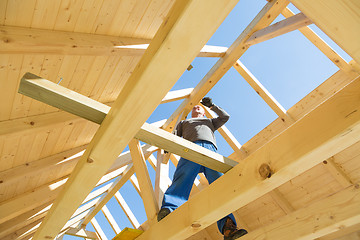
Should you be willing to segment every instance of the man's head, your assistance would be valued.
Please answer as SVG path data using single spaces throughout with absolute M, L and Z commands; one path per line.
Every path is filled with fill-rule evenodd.
M 193 107 L 192 112 L 191 114 L 192 118 L 204 117 L 205 115 L 205 111 L 203 107 L 199 105 L 197 105 Z

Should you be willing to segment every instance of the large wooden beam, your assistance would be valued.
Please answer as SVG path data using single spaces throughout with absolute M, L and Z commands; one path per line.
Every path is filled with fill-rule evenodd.
M 139 180 L 139 185 L 142 199 L 149 224 L 152 224 L 156 222 L 156 216 L 159 210 L 159 206 L 157 205 L 155 195 L 147 168 L 146 164 L 146 160 L 141 150 L 139 140 L 134 139 L 129 142 L 129 147 L 133 161 L 133 164 L 135 169 L 136 175 Z
M 47 54 L 66 55 L 111 56 L 140 56 L 144 54 L 150 43 L 151 39 L 145 39 L 114 36 L 82 33 L 58 31 L 39 29 L 8 26 L 0 26 L 0 37 L 2 40 L 0 43 L 0 54 Z M 200 57 L 220 57 L 224 55 L 227 49 L 226 47 L 210 46 L 204 46 L 198 55 Z
M 153 239 L 154 237 L 164 239 L 184 239 L 233 211 L 256 199 L 311 168 L 360 140 L 360 77 L 359 77 L 330 98 L 263 146 L 216 181 L 177 209 L 160 222 L 143 233 L 138 239 Z M 179 223 L 174 226 L 174 222 Z
M 294 5 L 310 19 L 336 43 L 354 59 L 358 63 L 360 63 L 360 46 L 356 40 L 360 38 L 360 14 L 359 16 L 360 8 L 360 2 L 357 0 L 340 1 L 336 0 L 320 0 L 316 1 L 308 0 L 290 0 Z
M 290 235 L 292 239 L 297 239 L 308 240 L 317 239 L 321 237 L 345 228 L 350 227 L 360 222 L 360 188 L 350 187 L 326 198 L 315 202 L 310 205 L 289 214 L 266 226 L 257 229 L 244 236 L 241 240 L 260 239 L 265 239 L 288 240 Z
M 181 104 L 168 119 L 163 128 L 169 131 L 172 131 L 179 116 L 184 118 L 191 110 L 211 89 L 225 74 L 246 51 L 248 48 L 246 42 L 253 33 L 270 25 L 281 12 L 289 3 L 287 0 L 273 0 L 266 4 L 264 8 L 259 13 L 229 48 L 225 56 L 219 59 L 216 63 L 193 90 L 191 97 L 184 100 Z
M 294 16 L 293 16 L 281 21 L 269 26 L 254 33 L 251 36 L 246 42 L 249 45 L 253 45 L 271 39 L 289 32 L 293 31 L 311 24 L 312 22 L 302 13 L 300 13 Z
M 91 99 L 75 92 L 32 74 L 26 73 L 22 79 L 20 85 L 19 92 L 49 104 L 87 119 L 96 123 L 101 124 L 103 120 L 110 110 L 110 107 L 106 105 Z M 218 154 L 167 132 L 157 127 L 145 123 L 136 134 L 135 138 L 152 145 L 176 154 L 187 159 L 221 172 L 226 172 L 238 163 L 222 156 Z
M 54 238 L 69 218 L 119 154 L 138 131 L 142 125 L 155 109 L 161 100 L 172 87 L 208 40 L 236 4 L 236 0 L 211 1 L 207 0 L 196 0 L 190 1 L 177 0 L 155 36 L 150 45 L 127 82 L 84 154 L 79 161 L 62 192 L 58 197 L 36 233 L 34 239 Z

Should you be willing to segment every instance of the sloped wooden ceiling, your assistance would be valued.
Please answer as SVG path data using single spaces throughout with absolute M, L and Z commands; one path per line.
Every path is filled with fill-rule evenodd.
M 33 229 L 43 220 L 51 204 L 61 192 L 66 181 L 80 157 L 73 155 L 85 149 L 98 129 L 98 125 L 17 93 L 21 77 L 28 71 L 102 103 L 113 103 L 141 58 L 141 54 L 121 56 L 104 51 L 99 57 L 87 54 L 91 47 L 79 50 L 82 34 L 74 45 L 68 45 L 64 53 L 54 52 L 52 47 L 45 46 L 41 53 L 25 52 L 8 53 L 0 48 L 0 239 L 30 239 L 38 228 Z M 271 239 L 290 239 L 291 234 L 298 234 L 307 239 L 341 239 L 359 239 L 358 191 L 360 178 L 360 142 L 356 143 L 324 159 L 314 159 L 315 165 L 294 178 L 279 185 L 268 193 L 253 197 L 249 203 L 238 205 L 234 213 L 240 224 L 251 232 L 243 239 L 255 239 L 259 237 Z M 6 35 L 11 32 L 18 33 L 29 28 L 51 31 L 55 38 L 69 40 L 63 37 L 63 32 L 126 37 L 138 43 L 149 43 L 154 36 L 175 1 L 128 0 L 124 1 L 106 0 L 101 1 L 87 0 L 72 1 L 20 0 L 2 0 L 0 4 L 0 27 L 3 44 L 23 44 L 16 35 Z M 340 70 L 292 108 L 285 112 L 273 101 L 267 102 L 280 117 L 249 141 L 241 146 L 224 132 L 235 151 L 229 158 L 236 160 L 248 167 L 250 163 L 246 162 L 257 151 L 294 123 L 299 125 L 299 120 L 323 102 L 359 76 L 360 70 L 356 61 L 347 63 L 304 26 L 300 31 L 314 43 Z M 293 0 L 294 4 L 310 19 L 329 32 L 325 31 L 357 61 L 359 44 L 353 40 L 347 41 L 335 30 L 346 25 L 345 33 L 358 34 L 359 18 L 351 18 L 354 23 L 349 29 L 346 20 L 333 22 L 330 29 L 325 26 L 328 16 L 321 17 L 320 8 L 328 4 L 333 9 L 360 9 L 356 1 L 349 1 L 349 5 L 342 5 L 335 1 L 313 3 L 305 0 Z M 112 184 L 104 182 L 119 175 L 130 177 L 134 173 L 122 167 L 132 162 L 130 153 L 123 153 L 98 184 L 102 187 L 88 196 L 89 204 L 77 210 L 81 217 L 73 219 L 73 223 L 89 215 L 88 208 L 95 204 L 100 193 L 108 191 Z M 169 128 L 175 124 L 178 115 L 193 103 L 197 103 L 206 92 L 200 84 L 193 94 L 174 113 L 164 125 Z M 251 85 L 253 80 L 247 70 L 235 61 L 239 58 L 239 53 L 223 57 L 225 64 L 217 66 L 234 67 Z M 213 224 L 201 231 L 195 228 L 190 231 L 198 232 L 187 239 L 222 239 L 214 223 Z M 145 156 L 155 166 L 157 161 L 151 154 L 154 149 L 147 145 L 142 150 Z M 265 99 L 267 94 L 258 83 L 252 87 Z M 281 13 L 288 18 L 293 14 L 286 8 Z M 202 175 L 198 189 L 207 187 Z M 236 48 L 242 45 L 236 42 L 230 51 L 237 52 Z M 93 219 L 92 223 L 101 238 L 101 232 Z M 136 219 L 132 218 L 133 227 L 140 227 Z M 159 230 L 161 226 L 148 231 L 148 235 Z M 163 226 L 174 224 L 169 217 L 169 223 L 163 222 Z M 124 206 L 120 195 L 115 198 Z M 176 164 L 176 157 L 171 154 L 171 160 Z M 136 179 L 132 179 L 133 185 L 137 187 Z M 147 230 L 149 222 L 141 227 Z M 26 46 L 29 50 L 38 46 Z M 71 54 L 71 46 L 76 50 Z M 198 195 L 197 199 L 202 199 L 203 195 Z M 174 233 L 182 231 L 175 228 Z M 176 217 L 181 218 L 181 211 Z

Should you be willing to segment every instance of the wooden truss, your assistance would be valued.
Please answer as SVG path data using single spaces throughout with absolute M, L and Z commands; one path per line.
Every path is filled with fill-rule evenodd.
M 359 155 L 360 127 L 360 43 L 354 39 L 360 39 L 360 3 L 355 0 L 342 1 L 332 0 L 270 0 L 229 48 L 204 46 L 208 40 L 236 4 L 237 0 L 198 0 L 190 1 L 177 0 L 153 38 L 120 38 L 111 36 L 43 30 L 32 30 L 20 27 L 0 26 L 0 34 L 3 39 L 13 39 L 0 44 L 0 54 L 39 54 L 115 56 L 143 56 L 115 100 L 103 103 L 47 80 L 45 76 L 27 73 L 21 78 L 19 93 L 62 110 L 33 116 L 0 121 L 0 137 L 11 138 L 79 123 L 86 124 L 96 132 L 93 138 L 81 146 L 1 171 L 0 180 L 2 186 L 8 186 L 25 178 L 30 178 L 42 172 L 63 169 L 62 174 L 46 184 L 0 203 L 0 239 L 60 239 L 66 234 L 89 239 L 107 239 L 95 217 L 101 210 L 117 235 L 121 230 L 106 205 L 113 196 L 123 210 L 133 227 L 145 231 L 137 239 L 190 239 L 197 236 L 212 239 L 217 236 L 211 225 L 231 212 L 250 233 L 241 239 L 289 239 L 289 234 L 294 239 L 332 239 L 360 230 L 360 176 L 354 177 L 341 167 L 339 159 L 353 159 Z M 226 157 L 203 148 L 170 133 L 178 121 L 185 118 L 191 110 L 220 80 L 231 67 L 235 68 L 256 92 L 278 116 L 276 120 L 242 146 L 225 126 L 218 130 L 235 153 Z M 251 46 L 297 29 L 316 46 L 338 67 L 339 71 L 290 109 L 286 111 L 239 59 Z M 176 166 L 179 156 L 224 173 L 222 177 L 209 186 L 202 175 L 195 181 L 191 199 L 160 222 L 155 221 L 163 193 L 172 181 L 168 176 L 169 160 Z M 316 167 L 333 178 L 337 186 L 321 198 L 298 205 L 288 200 L 282 186 L 302 177 Z M 237 210 L 250 208 L 251 204 L 267 197 L 277 205 L 281 213 L 276 221 L 257 228 L 243 222 Z M 169 91 L 195 57 L 217 57 L 220 58 L 194 89 Z M 140 224 L 119 190 L 129 180 L 142 198 L 147 220 Z M 149 124 L 145 122 L 159 104 L 177 100 L 184 100 L 167 120 Z M 314 23 L 354 59 L 349 64 L 307 26 Z M 146 164 L 147 160 L 156 172 L 155 188 L 152 187 Z M 287 8 L 290 2 L 302 12 L 296 15 Z M 270 25 L 281 13 L 286 20 Z M 90 222 L 96 232 L 84 230 Z M 213 113 L 206 108 L 207 117 L 212 117 Z M 128 144 L 130 151 L 122 152 Z

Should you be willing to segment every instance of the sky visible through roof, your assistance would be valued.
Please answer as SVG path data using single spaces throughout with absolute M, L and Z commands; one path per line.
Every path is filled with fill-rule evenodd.
M 309 41 L 298 30 L 253 46 L 239 59 L 265 87 L 282 106 L 287 110 L 336 72 L 338 68 Z M 245 143 L 278 117 L 247 83 L 235 69 L 231 68 L 207 95 L 213 99 L 214 103 L 226 110 L 231 116 L 226 126 L 241 144 Z M 207 45 L 230 46 L 266 3 L 266 0 L 241 0 L 209 41 Z M 195 87 L 216 62 L 218 58 L 196 58 L 192 63 L 193 69 L 185 72 L 172 89 L 175 90 Z M 119 191 L 140 223 L 146 221 L 145 211 L 141 199 L 131 183 L 127 182 Z M 163 104 L 158 107 L 147 121 L 150 123 L 168 118 L 180 104 L 181 100 L 176 102 Z M 113 198 L 106 204 L 121 229 L 132 226 L 116 200 Z M 100 212 L 96 215 L 96 219 L 109 239 L 113 238 L 115 234 L 103 214 Z M 234 152 L 221 136 L 217 133 L 218 152 L 226 157 Z M 352 59 L 338 47 L 325 35 L 314 26 L 309 26 L 341 55 L 347 61 Z M 154 185 L 155 172 L 148 163 L 149 174 Z M 172 179 L 174 168 L 170 163 L 170 178 Z M 80 239 L 65 235 L 64 239 Z M 290 5 L 290 9 L 296 13 L 300 12 Z M 91 231 L 95 231 L 89 223 L 87 229 Z M 280 15 L 275 22 L 285 19 Z

